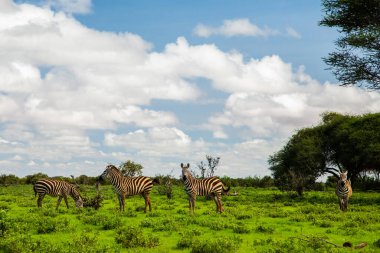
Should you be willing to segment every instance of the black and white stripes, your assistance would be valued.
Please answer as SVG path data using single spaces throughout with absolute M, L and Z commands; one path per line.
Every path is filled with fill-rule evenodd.
M 77 190 L 75 186 L 67 182 L 59 180 L 48 179 L 44 179 L 37 181 L 34 185 L 35 197 L 38 193 L 38 198 L 37 203 L 38 207 L 42 207 L 42 201 L 46 194 L 54 197 L 59 196 L 56 208 L 57 210 L 63 197 L 65 201 L 67 208 L 69 208 L 67 198 L 67 196 L 71 196 L 75 202 L 77 207 L 83 207 L 83 200 L 80 194 Z
M 153 181 L 149 178 L 144 176 L 134 177 L 126 177 L 122 174 L 120 170 L 113 165 L 108 165 L 103 173 L 102 172 L 101 178 L 105 179 L 109 179 L 115 190 L 118 196 L 119 201 L 120 209 L 124 211 L 125 201 L 125 197 L 140 194 L 144 197 L 145 201 L 145 207 L 144 211 L 146 212 L 149 205 L 149 211 L 151 211 L 151 201 L 149 196 L 153 186 Z
M 347 178 L 347 170 L 346 172 L 340 173 L 340 177 L 336 188 L 336 194 L 338 197 L 340 208 L 343 211 L 347 211 L 348 201 L 349 199 L 352 195 L 352 190 L 350 181 Z
M 195 208 L 196 198 L 197 195 L 202 196 L 208 195 L 212 195 L 216 204 L 216 208 L 217 212 L 223 212 L 223 208 L 221 200 L 221 196 L 222 192 L 228 192 L 230 188 L 225 189 L 220 179 L 216 177 L 212 177 L 203 179 L 195 179 L 189 170 L 190 164 L 185 165 L 181 163 L 182 173 L 182 178 L 184 182 L 184 188 L 188 196 L 189 200 L 189 208 L 191 213 L 193 213 Z

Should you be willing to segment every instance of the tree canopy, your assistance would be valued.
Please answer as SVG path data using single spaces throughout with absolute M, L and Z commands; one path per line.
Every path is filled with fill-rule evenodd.
M 136 176 L 140 176 L 142 175 L 142 171 L 143 167 L 142 165 L 134 162 L 130 160 L 127 161 L 122 163 L 119 167 L 119 168 L 124 175 L 125 176 L 131 177 Z
M 364 171 L 380 171 L 380 113 L 357 116 L 342 115 L 337 113 L 324 113 L 321 124 L 315 127 L 302 129 L 293 135 L 285 146 L 273 155 L 269 157 L 268 162 L 272 171 L 276 185 L 284 189 L 295 189 L 300 196 L 305 188 L 312 185 L 318 177 L 327 173 L 337 177 L 340 171 L 348 171 L 348 176 L 354 183 L 360 173 Z
M 321 25 L 331 27 L 337 27 L 339 32 L 343 35 L 335 42 L 337 46 L 336 52 L 331 53 L 324 60 L 333 72 L 336 77 L 344 86 L 351 85 L 365 86 L 371 89 L 380 90 L 380 1 L 376 0 L 323 0 L 322 3 L 326 14 L 320 24 Z

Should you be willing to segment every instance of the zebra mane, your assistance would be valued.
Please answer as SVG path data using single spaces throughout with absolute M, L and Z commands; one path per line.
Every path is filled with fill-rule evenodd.
M 116 166 L 112 165 L 108 165 L 107 168 L 108 170 L 113 172 L 121 176 L 124 176 L 122 173 Z

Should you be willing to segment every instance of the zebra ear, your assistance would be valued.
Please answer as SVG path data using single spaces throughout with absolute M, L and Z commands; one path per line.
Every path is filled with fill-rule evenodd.
M 183 163 L 181 163 L 181 168 L 183 168 Z
M 188 164 L 187 162 L 187 168 L 191 167 L 190 166 L 189 162 Z

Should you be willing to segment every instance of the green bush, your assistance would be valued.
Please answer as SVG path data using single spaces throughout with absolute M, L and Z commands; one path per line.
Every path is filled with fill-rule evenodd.
M 192 253 L 224 253 L 237 252 L 239 248 L 242 241 L 239 237 L 219 237 L 213 239 L 193 240 L 191 250 Z
M 127 248 L 144 247 L 149 248 L 154 247 L 159 245 L 159 238 L 150 235 L 146 236 L 141 228 L 137 227 L 129 226 L 131 227 L 124 227 L 117 230 L 115 239 L 117 243 L 121 244 L 123 247 Z
M 272 234 L 274 232 L 274 228 L 270 227 L 266 227 L 262 225 L 259 225 L 256 229 L 257 232 L 261 233 L 265 233 Z
M 380 248 L 380 239 L 378 239 L 378 240 L 373 243 L 373 244 L 375 247 Z

